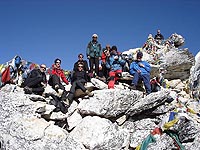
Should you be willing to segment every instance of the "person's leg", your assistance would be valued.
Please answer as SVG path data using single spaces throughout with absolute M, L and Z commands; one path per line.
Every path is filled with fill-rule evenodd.
M 52 84 L 51 85 L 53 89 L 58 90 L 60 87 L 61 89 L 60 84 L 60 79 L 57 75 L 53 74 L 52 76 L 51 74 L 51 80 Z
M 24 86 L 27 86 L 31 88 L 37 85 L 42 82 L 42 78 L 35 77 L 33 78 L 27 78 L 25 82 L 24 81 Z
M 92 74 L 93 74 L 93 70 L 94 62 L 94 58 L 90 58 L 89 60 L 90 72 Z
M 68 101 L 72 101 L 74 97 L 74 95 L 76 88 L 76 82 L 78 81 L 75 81 L 73 82 L 68 95 L 67 98 L 70 100 Z
M 95 58 L 95 72 L 98 77 L 99 74 L 99 58 Z
M 150 80 L 150 75 L 144 74 L 146 75 L 142 75 L 143 82 L 146 90 L 146 93 L 149 94 L 151 93 L 151 89 Z
M 138 85 L 139 75 L 136 71 L 135 73 L 131 84 L 135 86 L 137 86 Z
M 32 87 L 32 92 L 39 95 L 42 95 L 44 91 L 44 88 L 42 87 L 34 87 L 33 89 Z
M 109 74 L 110 80 L 108 84 L 108 88 L 110 89 L 114 89 L 115 77 L 115 72 L 110 71 Z
M 83 79 L 79 80 L 76 82 L 76 87 L 79 88 L 89 96 L 92 97 L 94 94 L 87 90 L 84 86 L 85 80 Z
M 83 79 L 76 81 L 76 86 L 82 90 L 84 92 L 87 90 L 84 86 L 84 84 L 85 80 Z

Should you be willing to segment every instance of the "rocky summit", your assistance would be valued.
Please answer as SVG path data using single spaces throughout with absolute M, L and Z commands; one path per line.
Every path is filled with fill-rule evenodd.
M 170 150 L 174 149 L 189 150 L 195 150 L 200 149 L 200 92 L 200 51 L 195 57 L 191 55 L 187 49 L 170 48 L 162 47 L 159 50 L 159 63 L 153 63 L 152 55 L 144 52 L 144 58 L 151 63 L 152 68 L 151 77 L 157 76 L 159 68 L 164 67 L 165 71 L 166 87 L 157 92 L 154 92 L 146 96 L 142 91 L 130 89 L 127 83 L 121 82 L 117 85 L 115 85 L 115 89 L 108 89 L 105 83 L 95 78 L 88 82 L 87 86 L 94 95 L 93 97 L 86 96 L 77 91 L 75 99 L 65 113 L 58 107 L 52 104 L 52 97 L 49 95 L 56 92 L 49 86 L 46 87 L 44 96 L 40 96 L 32 94 L 24 94 L 24 90 L 16 84 L 7 84 L 1 88 L 0 93 L 0 149 L 3 150 L 135 150 L 133 149 L 142 150 Z M 67 92 L 71 85 L 65 85 Z M 130 49 L 127 54 L 136 50 Z

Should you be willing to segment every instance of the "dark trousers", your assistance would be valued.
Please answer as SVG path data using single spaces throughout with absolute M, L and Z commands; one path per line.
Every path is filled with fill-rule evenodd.
M 61 82 L 59 77 L 57 75 L 53 74 L 54 75 L 51 75 L 48 82 L 50 86 L 52 86 L 53 89 L 55 89 L 55 85 L 59 85 L 59 89 L 65 90 L 63 89 L 65 89 Z
M 79 79 L 81 80 L 76 80 L 73 82 L 71 87 L 70 90 L 68 97 L 68 98 L 71 102 L 73 100 L 76 89 L 80 88 L 84 93 L 87 89 L 84 87 L 85 81 L 84 79 Z
M 44 91 L 44 88 L 41 84 L 41 83 L 43 80 L 43 78 L 41 77 L 35 77 L 33 78 L 27 78 L 23 84 L 24 87 L 27 86 L 30 88 L 32 88 L 32 91 L 33 93 L 41 95 Z
M 89 60 L 90 69 L 90 73 L 93 73 L 93 67 L 95 64 L 95 72 L 97 76 L 99 72 L 99 58 L 97 57 L 98 58 L 91 57 Z
M 138 81 L 141 80 L 143 81 L 146 91 L 147 94 L 150 94 L 151 92 L 150 77 L 150 75 L 146 74 L 141 75 L 141 74 L 136 72 L 134 75 L 134 77 L 132 81 L 132 85 L 133 83 L 136 87 L 138 85 Z
M 64 86 L 62 84 L 59 77 L 57 75 L 53 74 L 54 75 L 51 75 L 48 82 L 51 87 L 52 85 L 52 88 L 58 92 L 58 91 L 59 90 L 55 89 L 55 85 L 59 85 L 59 89 L 62 89 L 63 91 L 63 93 L 61 97 L 61 100 L 66 100 L 67 96 L 67 91 L 66 91 Z
M 102 70 L 103 74 L 107 80 L 108 76 L 109 78 L 109 71 L 106 67 L 106 64 L 102 64 Z

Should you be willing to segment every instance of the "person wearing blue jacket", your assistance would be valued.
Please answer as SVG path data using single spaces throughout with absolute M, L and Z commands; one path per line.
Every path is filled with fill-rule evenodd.
M 115 88 L 114 87 L 115 82 L 117 81 L 119 77 L 121 77 L 122 70 L 122 66 L 125 64 L 125 60 L 123 60 L 118 54 L 117 52 L 117 48 L 118 47 L 114 46 L 110 49 L 112 50 L 110 54 L 110 57 L 107 58 L 106 63 L 106 68 L 110 70 L 109 75 L 110 80 L 109 80 L 108 84 L 108 88 L 111 89 Z
M 139 80 L 142 80 L 144 84 L 146 92 L 146 94 L 150 94 L 151 93 L 150 76 L 151 67 L 149 63 L 146 61 L 142 61 L 143 54 L 140 50 L 137 54 L 137 60 L 132 62 L 130 66 L 130 74 L 134 76 L 132 82 L 132 89 L 136 89 Z
M 97 41 L 98 36 L 97 34 L 93 34 L 92 37 L 92 41 L 89 42 L 87 48 L 86 53 L 88 60 L 89 58 L 90 74 L 92 78 L 93 76 L 93 67 L 95 64 L 95 74 L 98 75 L 99 71 L 99 61 L 101 58 L 102 52 L 101 48 L 101 44 Z

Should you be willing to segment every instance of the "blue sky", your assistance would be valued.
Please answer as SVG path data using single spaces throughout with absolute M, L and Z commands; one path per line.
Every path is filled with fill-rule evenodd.
M 87 44 L 91 39 L 92 33 L 97 33 L 99 37 L 98 40 L 104 48 L 106 44 L 116 45 L 121 52 L 132 48 L 142 47 L 147 38 L 148 34 L 156 34 L 157 29 L 160 29 L 165 38 L 168 38 L 171 34 L 176 33 L 182 35 L 185 39 L 185 45 L 181 48 L 189 48 L 190 52 L 196 55 L 200 49 L 200 18 L 200 0 L 195 0 L 131 0 L 0 0 L 0 64 L 7 62 L 16 55 L 20 55 L 23 59 L 37 63 L 45 63 L 49 68 L 56 57 L 62 59 L 62 69 L 72 70 L 74 64 L 77 60 L 77 55 L 82 52 L 85 56 Z

